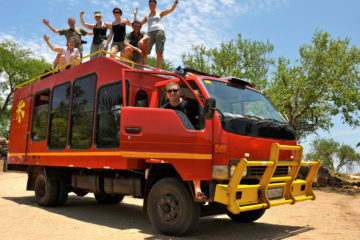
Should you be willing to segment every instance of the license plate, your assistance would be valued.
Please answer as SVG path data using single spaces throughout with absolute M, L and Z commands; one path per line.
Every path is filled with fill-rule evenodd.
M 267 195 L 269 199 L 271 199 L 282 198 L 283 194 L 283 188 L 281 187 L 279 188 L 269 188 L 267 191 Z

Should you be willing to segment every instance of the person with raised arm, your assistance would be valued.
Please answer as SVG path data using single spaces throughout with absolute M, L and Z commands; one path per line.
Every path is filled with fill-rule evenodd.
M 73 37 L 68 40 L 67 45 L 66 47 L 55 47 L 49 42 L 49 38 L 45 33 L 44 38 L 44 39 L 47 44 L 52 51 L 57 52 L 60 54 L 59 63 L 60 71 L 62 71 L 73 66 L 77 65 L 81 62 L 79 61 L 74 62 L 71 66 L 67 66 L 66 68 L 61 68 L 61 67 L 74 61 L 79 59 L 80 57 L 80 53 L 79 49 L 74 47 L 75 45 L 75 38 L 73 38 Z
M 91 54 L 100 50 L 104 49 L 104 47 L 106 43 L 107 38 L 106 33 L 107 35 L 107 29 L 109 29 L 109 24 L 105 22 L 102 22 L 103 15 L 102 15 L 100 11 L 95 11 L 94 14 L 94 18 L 96 22 L 95 24 L 89 24 L 84 21 L 83 16 L 85 12 L 86 11 L 82 11 L 81 13 L 80 11 L 80 20 L 82 25 L 86 28 L 90 30 L 93 30 L 93 39 L 91 44 L 90 53 Z M 98 57 L 99 54 L 94 55 L 90 56 L 90 60 L 94 58 Z
M 110 33 L 105 44 L 104 49 L 107 49 L 112 38 L 113 40 L 110 51 L 110 53 L 115 54 L 119 53 L 120 51 L 121 56 L 124 57 L 124 51 L 123 53 L 124 47 L 124 42 L 126 34 L 126 25 L 130 26 L 133 24 L 127 19 L 123 19 L 121 18 L 122 14 L 122 10 L 119 8 L 115 8 L 113 9 L 113 13 L 115 20 L 115 21 L 111 23 L 110 28 Z M 134 22 L 136 19 L 136 14 L 134 10 Z
M 163 17 L 173 12 L 178 4 L 179 0 L 176 0 L 171 8 L 167 10 L 159 11 L 156 10 L 157 2 L 156 0 L 149 0 L 149 3 L 150 13 L 144 16 L 141 22 L 142 25 L 146 23 L 148 23 L 149 46 L 149 53 L 150 55 L 153 45 L 155 44 L 157 59 L 157 68 L 161 68 L 163 60 L 163 54 L 166 38 L 163 25 L 162 25 L 161 21 Z
M 75 19 L 72 17 L 68 17 L 68 22 L 69 28 L 66 28 L 58 30 L 51 26 L 48 19 L 43 19 L 43 23 L 53 32 L 57 34 L 64 35 L 68 43 L 69 39 L 74 38 L 75 46 L 75 48 L 78 48 L 80 52 L 80 57 L 84 56 L 83 55 L 83 51 L 82 42 L 81 36 L 91 35 L 93 34 L 92 32 L 88 32 L 83 29 L 79 27 L 75 27 Z M 58 54 L 53 63 L 53 68 L 55 68 L 59 63 L 59 61 L 60 55 Z

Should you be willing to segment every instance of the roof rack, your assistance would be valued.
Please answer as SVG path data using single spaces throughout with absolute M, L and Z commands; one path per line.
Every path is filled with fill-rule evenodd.
M 104 50 L 99 50 L 99 51 L 92 53 L 86 56 L 73 61 L 65 65 L 63 65 L 52 70 L 42 74 L 19 85 L 15 86 L 15 89 L 19 89 L 30 83 L 36 82 L 36 81 L 44 78 L 58 72 L 61 69 L 65 68 L 77 62 L 90 57 L 94 55 L 104 53 L 105 55 L 108 54 L 113 57 L 115 58 L 119 58 L 121 61 L 132 64 L 131 65 L 131 68 L 134 69 L 135 65 L 138 65 L 136 63 L 132 61 L 122 57 L 118 56 L 115 54 L 113 54 Z
M 219 76 L 206 73 L 200 71 L 195 69 L 189 68 L 185 68 L 182 70 L 186 73 L 184 74 L 191 73 L 192 73 L 196 75 L 201 75 L 215 77 L 219 78 Z

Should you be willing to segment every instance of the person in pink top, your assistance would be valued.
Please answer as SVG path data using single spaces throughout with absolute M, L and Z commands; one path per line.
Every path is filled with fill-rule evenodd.
M 79 65 L 80 61 L 75 61 L 76 60 L 80 59 L 80 53 L 79 49 L 74 47 L 75 46 L 75 42 L 74 38 L 70 38 L 67 43 L 67 47 L 55 47 L 49 42 L 49 38 L 45 33 L 44 38 L 44 39 L 47 44 L 52 51 L 56 52 L 61 53 L 61 55 L 59 59 L 59 63 L 60 71 L 62 71 L 72 66 Z M 73 62 L 74 60 L 75 62 L 70 66 L 65 67 L 67 68 L 61 67 L 72 62 Z

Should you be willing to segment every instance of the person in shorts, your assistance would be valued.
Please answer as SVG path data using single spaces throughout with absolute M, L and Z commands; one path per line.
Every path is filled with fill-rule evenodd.
M 113 9 L 113 13 L 115 20 L 115 21 L 111 23 L 110 28 L 110 33 L 105 44 L 104 49 L 105 51 L 108 47 L 108 45 L 112 38 L 112 43 L 110 51 L 111 54 L 116 54 L 120 52 L 122 57 L 124 57 L 124 52 L 123 54 L 124 47 L 124 43 L 126 32 L 126 25 L 131 26 L 131 22 L 127 19 L 123 19 L 121 18 L 122 14 L 122 10 L 119 8 L 115 8 Z M 134 10 L 134 21 L 136 18 L 136 14 Z
M 135 20 L 132 24 L 133 31 L 131 32 L 126 34 L 125 41 L 125 57 L 137 63 L 146 64 L 147 60 L 148 48 L 148 43 L 149 37 L 144 31 L 140 31 L 142 26 L 140 22 Z
M 157 1 L 155 0 L 149 0 L 149 3 L 150 13 L 144 16 L 141 22 L 142 25 L 146 23 L 148 23 L 149 46 L 149 53 L 150 55 L 153 45 L 155 44 L 156 49 L 157 61 L 157 67 L 160 68 L 162 67 L 164 47 L 166 39 L 165 35 L 164 28 L 161 22 L 163 17 L 173 12 L 178 4 L 179 0 L 176 0 L 171 8 L 167 10 L 160 11 L 156 11 Z

